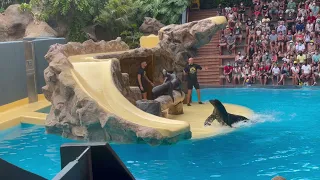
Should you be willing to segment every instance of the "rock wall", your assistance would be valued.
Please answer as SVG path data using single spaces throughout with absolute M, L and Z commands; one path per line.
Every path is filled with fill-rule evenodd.
M 33 15 L 29 12 L 20 10 L 20 5 L 18 4 L 17 4 L 9 6 L 4 13 L 0 14 L 0 41 L 10 41 L 21 40 L 25 37 L 39 37 L 41 36 L 56 37 L 57 35 L 56 31 L 51 28 L 46 22 L 36 22 L 33 17 Z
M 70 71 L 73 67 L 67 58 L 73 55 L 93 53 L 124 51 L 130 48 L 119 38 L 116 40 L 107 42 L 101 41 L 97 44 L 91 40 L 82 43 L 69 43 L 65 45 L 56 44 L 51 46 L 49 51 L 45 57 L 50 65 L 44 70 L 46 84 L 43 88 L 44 95 L 52 104 L 51 110 L 46 119 L 45 125 L 47 132 L 60 135 L 67 138 L 78 139 L 82 139 L 92 141 L 109 141 L 125 143 L 148 143 L 152 145 L 167 144 L 171 144 L 176 142 L 181 139 L 187 139 L 191 137 L 191 131 L 171 138 L 163 137 L 158 131 L 152 128 L 142 126 L 122 119 L 111 113 L 103 111 L 96 102 L 85 94 L 82 90 L 75 82 L 71 75 Z M 137 93 L 133 92 L 129 86 L 128 75 L 121 73 L 119 60 L 112 64 L 112 72 L 114 81 L 118 89 L 130 102 L 135 103 L 137 99 Z
M 163 27 L 166 26 L 160 22 L 156 19 L 155 18 L 145 17 L 144 20 L 143 24 L 140 26 L 139 30 L 143 33 L 145 34 L 143 35 L 149 35 L 151 34 L 158 35 L 158 31 Z
M 159 34 L 159 39 L 160 41 L 159 46 L 161 50 L 162 48 L 162 53 L 166 59 L 173 59 L 173 67 L 176 72 L 182 72 L 186 64 L 188 58 L 195 56 L 196 49 L 210 42 L 214 34 L 220 30 L 222 30 L 226 25 L 226 21 L 225 17 L 215 17 L 192 22 L 179 25 L 169 25 L 164 27 L 160 29 Z

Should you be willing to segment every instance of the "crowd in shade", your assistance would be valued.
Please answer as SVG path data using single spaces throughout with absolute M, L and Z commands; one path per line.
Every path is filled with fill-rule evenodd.
M 224 67 L 224 74 L 227 82 L 235 84 L 248 84 L 261 83 L 262 86 L 272 82 L 273 85 L 285 85 L 287 80 L 292 80 L 292 85 L 316 85 L 319 77 L 320 62 L 320 55 L 319 51 L 320 43 L 320 20 L 319 7 L 320 1 L 313 0 L 313 1 L 308 0 L 299 2 L 299 3 L 294 0 L 274 0 L 270 1 L 266 0 L 253 0 L 253 7 L 247 7 L 242 3 L 233 5 L 229 7 L 223 7 L 219 4 L 219 14 L 227 17 L 228 25 L 222 31 L 219 46 L 221 54 L 226 51 L 231 54 L 235 54 L 235 62 Z M 237 45 L 244 47 L 244 52 L 236 52 Z

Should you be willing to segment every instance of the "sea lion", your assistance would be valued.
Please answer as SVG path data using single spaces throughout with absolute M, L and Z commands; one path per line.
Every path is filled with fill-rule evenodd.
M 220 124 L 225 125 L 232 127 L 232 124 L 240 121 L 244 121 L 248 120 L 246 117 L 238 115 L 236 115 L 228 113 L 223 105 L 220 101 L 215 99 L 216 100 L 210 100 L 209 102 L 213 105 L 214 109 L 211 115 L 205 120 L 204 125 L 205 126 L 210 126 L 212 122 L 216 119 Z
M 180 85 L 181 85 L 181 81 L 180 80 L 176 75 L 177 74 L 172 73 L 168 73 L 164 68 L 163 70 L 163 74 L 165 78 L 164 83 L 160 85 L 154 87 L 152 90 L 153 95 L 154 99 L 162 95 L 169 95 L 172 99 L 174 103 L 173 90 L 176 90 L 180 92 L 182 96 L 182 91 Z

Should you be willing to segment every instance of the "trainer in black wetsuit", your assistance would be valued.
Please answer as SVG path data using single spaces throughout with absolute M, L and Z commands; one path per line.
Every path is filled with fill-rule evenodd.
M 188 91 L 187 100 L 188 106 L 192 106 L 190 104 L 190 100 L 191 94 L 193 87 L 196 89 L 198 97 L 198 103 L 200 104 L 204 104 L 201 102 L 200 89 L 200 88 L 197 77 L 197 70 L 202 70 L 202 67 L 199 65 L 193 63 L 193 58 L 189 58 L 187 67 L 184 70 L 184 72 L 187 76 Z
M 137 83 L 141 92 L 142 96 L 142 99 L 147 99 L 147 83 L 150 83 L 153 87 L 154 85 L 148 78 L 146 74 L 145 67 L 146 69 L 147 63 L 144 61 L 143 61 L 140 66 L 138 70 L 137 81 Z

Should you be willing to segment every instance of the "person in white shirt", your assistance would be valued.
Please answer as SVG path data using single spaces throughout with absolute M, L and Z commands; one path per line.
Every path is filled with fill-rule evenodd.
M 273 68 L 272 69 L 272 75 L 273 73 L 272 82 L 274 86 L 275 84 L 276 86 L 277 82 L 279 82 L 280 74 L 280 67 L 279 69 L 278 64 L 275 64 Z M 277 79 L 276 84 L 274 81 L 275 76 Z
M 300 22 L 298 21 L 304 22 L 304 18 L 301 13 L 298 13 L 298 15 L 296 19 L 296 22 Z
M 307 23 L 306 27 L 306 31 L 310 32 L 311 34 L 313 32 L 314 28 L 314 24 L 310 22 L 312 21 L 310 19 Z
M 282 58 L 282 62 L 283 61 L 289 64 L 290 62 L 290 55 L 286 54 L 288 55 L 286 55 Z
M 284 34 L 286 34 L 287 29 L 285 25 L 284 26 L 284 22 L 281 22 L 279 26 L 277 28 L 277 33 L 282 32 Z
M 302 69 L 302 75 L 301 73 L 300 79 L 304 81 L 305 84 L 307 82 L 309 85 L 309 80 L 311 76 L 311 68 L 310 64 L 306 63 L 308 62 L 306 60 L 303 66 L 302 64 L 301 71 Z
M 296 46 L 296 52 L 300 52 L 298 51 L 304 52 L 305 50 L 305 45 L 301 42 L 299 42 Z

